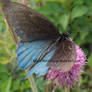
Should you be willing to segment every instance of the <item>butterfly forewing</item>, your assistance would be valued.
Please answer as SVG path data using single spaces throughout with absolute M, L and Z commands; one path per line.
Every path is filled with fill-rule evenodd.
M 74 42 L 69 39 L 66 40 L 61 42 L 60 42 L 57 48 L 56 52 L 53 56 L 51 60 L 49 61 L 47 65 L 50 67 L 57 68 L 55 69 L 59 69 L 63 72 L 66 72 L 70 70 L 74 64 L 76 60 L 76 55 L 75 46 Z
M 12 28 L 21 39 L 22 41 L 26 41 L 39 40 L 56 40 L 58 38 L 59 34 L 57 29 L 54 25 L 50 20 L 46 18 L 42 15 L 36 12 L 30 8 L 18 3 L 16 3 L 10 2 L 5 8 L 4 6 L 4 10 L 6 18 L 8 21 L 8 22 Z

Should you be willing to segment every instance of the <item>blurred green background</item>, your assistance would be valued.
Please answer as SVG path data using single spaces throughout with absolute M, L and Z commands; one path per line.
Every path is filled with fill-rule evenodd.
M 87 56 L 88 60 L 88 64 L 84 66 L 84 72 L 82 75 L 82 79 L 81 77 L 80 82 L 77 86 L 76 84 L 76 88 L 72 88 L 71 91 L 72 92 L 92 92 L 92 0 L 30 0 L 30 7 L 34 9 L 50 19 L 57 27 L 61 33 L 68 31 L 71 33 L 71 36 L 75 42 L 77 44 L 83 49 Z M 11 34 L 10 34 L 4 21 L 4 19 L 1 13 L 0 14 L 0 92 L 31 92 L 30 85 L 28 81 L 29 80 L 24 80 L 25 77 L 25 73 L 24 72 L 20 70 L 15 73 L 12 71 L 14 68 L 16 64 L 16 47 L 12 39 Z M 37 79 L 35 79 L 39 92 L 46 92 L 46 82 L 42 76 L 41 78 Z M 63 89 L 57 88 L 56 92 L 65 92 Z M 17 0 L 13 0 L 15 1 Z

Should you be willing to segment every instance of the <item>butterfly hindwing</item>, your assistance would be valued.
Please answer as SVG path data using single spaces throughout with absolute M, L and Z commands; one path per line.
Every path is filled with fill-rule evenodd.
M 51 58 L 54 54 L 55 53 L 55 49 L 54 49 L 50 52 L 44 56 L 43 55 L 48 49 L 50 45 L 52 42 L 53 41 L 45 41 L 41 40 L 43 41 L 36 41 L 28 43 L 26 43 L 20 42 L 18 46 L 19 46 L 16 53 L 17 53 L 18 67 L 24 69 L 28 69 L 29 70 L 28 75 L 28 76 L 34 73 L 38 75 L 38 76 L 43 75 L 47 73 L 49 67 L 47 67 L 47 63 Z M 43 56 L 41 60 L 40 57 L 42 56 Z
M 38 59 L 43 52 L 44 54 L 44 52 L 48 47 L 51 42 L 49 41 L 36 41 L 29 43 L 25 43 L 21 46 L 18 48 L 16 54 L 17 52 L 17 59 L 20 67 L 25 66 L 25 63 L 26 65 L 29 61 L 31 64 L 32 61 Z
M 28 73 L 28 76 L 32 74 L 33 73 L 35 73 L 37 76 L 44 75 L 48 72 L 49 66 L 48 68 L 47 64 L 54 54 L 56 50 L 57 49 L 54 49 L 52 50 L 44 56 L 42 60 L 39 62 L 31 69 L 30 70 Z

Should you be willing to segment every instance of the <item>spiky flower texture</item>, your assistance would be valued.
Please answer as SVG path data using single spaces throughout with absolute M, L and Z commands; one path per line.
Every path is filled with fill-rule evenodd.
M 60 84 L 58 85 L 62 88 L 63 87 L 75 87 L 75 82 L 79 82 L 79 78 L 81 77 L 81 74 L 79 73 L 83 72 L 82 68 L 85 63 L 86 57 L 86 56 L 82 50 L 78 45 L 75 46 L 76 50 L 76 60 L 74 65 L 70 71 L 68 72 L 62 72 L 59 70 L 52 68 L 50 69 L 47 75 L 47 80 L 53 80 L 54 85 L 55 84 Z

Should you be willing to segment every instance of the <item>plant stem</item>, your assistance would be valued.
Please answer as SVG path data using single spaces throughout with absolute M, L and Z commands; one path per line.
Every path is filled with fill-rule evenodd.
M 34 79 L 32 75 L 28 78 L 28 79 L 31 85 L 31 87 L 33 92 L 38 92 Z
M 70 92 L 70 87 L 68 86 L 69 87 L 65 87 L 65 92 Z

